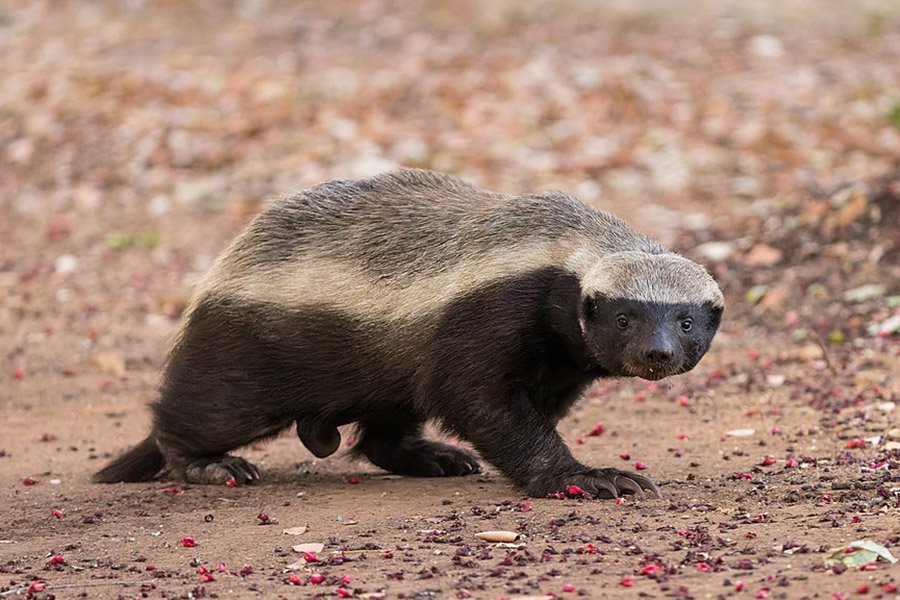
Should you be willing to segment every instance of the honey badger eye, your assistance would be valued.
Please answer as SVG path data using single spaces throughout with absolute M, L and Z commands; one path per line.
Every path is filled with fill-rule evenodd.
M 617 326 L 621 329 L 624 329 L 628 327 L 629 323 L 629 319 L 625 316 L 624 315 L 620 315 L 616 318 L 616 322 Z
M 690 331 L 692 328 L 693 322 L 691 318 L 686 318 L 681 321 L 681 329 L 686 332 Z

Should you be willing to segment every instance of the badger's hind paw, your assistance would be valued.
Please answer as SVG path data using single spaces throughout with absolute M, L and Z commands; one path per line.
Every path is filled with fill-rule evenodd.
M 427 477 L 463 476 L 481 472 L 481 468 L 475 456 L 467 450 L 442 443 L 425 440 L 421 440 L 414 451 L 409 452 L 406 464 L 409 474 Z
M 260 476 L 258 469 L 252 464 L 242 458 L 233 456 L 221 456 L 223 457 L 197 459 L 190 463 L 184 470 L 185 479 L 190 482 L 201 484 L 222 484 L 227 482 L 230 477 L 238 484 L 250 484 L 259 480 Z
M 467 450 L 446 444 L 418 438 L 404 440 L 399 443 L 392 441 L 381 441 L 377 444 L 363 442 L 360 451 L 364 454 L 375 464 L 389 471 L 405 475 L 425 477 L 463 476 L 481 472 L 481 468 L 474 454 Z

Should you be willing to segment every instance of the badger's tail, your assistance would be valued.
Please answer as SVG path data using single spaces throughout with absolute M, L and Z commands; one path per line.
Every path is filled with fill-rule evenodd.
M 155 438 L 152 434 L 133 448 L 114 460 L 93 476 L 93 482 L 100 483 L 136 482 L 152 480 L 159 474 L 165 464 L 165 460 L 156 443 Z

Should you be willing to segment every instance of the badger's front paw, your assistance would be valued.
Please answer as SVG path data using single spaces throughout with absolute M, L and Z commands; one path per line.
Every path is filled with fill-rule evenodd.
M 661 491 L 649 478 L 633 473 L 610 468 L 604 469 L 589 469 L 554 479 L 553 481 L 538 481 L 528 489 L 532 496 L 539 497 L 561 493 L 571 497 L 580 497 L 585 495 L 596 498 L 607 499 L 616 498 L 623 495 L 633 495 L 639 498 L 645 497 L 647 493 L 661 499 Z

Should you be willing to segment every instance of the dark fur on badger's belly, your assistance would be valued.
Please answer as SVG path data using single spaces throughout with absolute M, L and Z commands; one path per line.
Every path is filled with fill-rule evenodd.
M 374 324 L 321 308 L 297 308 L 240 302 L 223 298 L 211 298 L 195 307 L 185 333 L 171 355 L 160 399 L 154 406 L 156 439 L 174 450 L 171 463 L 179 463 L 177 456 L 214 456 L 274 434 L 296 422 L 315 431 L 327 431 L 343 424 L 360 423 L 360 448 L 365 451 L 370 433 L 376 442 L 385 429 L 417 431 L 424 419 L 436 418 L 464 439 L 485 438 L 479 449 L 487 460 L 515 465 L 523 454 L 522 444 L 539 447 L 543 441 L 526 434 L 515 442 L 517 423 L 496 423 L 490 407 L 481 404 L 484 398 L 501 404 L 520 387 L 520 400 L 537 414 L 555 423 L 593 379 L 605 373 L 592 363 L 576 328 L 565 335 L 565 328 L 577 323 L 572 300 L 578 298 L 578 282 L 572 274 L 552 267 L 491 284 L 449 304 L 441 314 L 422 318 L 429 322 L 403 325 Z M 517 483 L 528 485 L 528 468 L 520 468 Z M 481 395 L 473 390 L 482 387 L 496 389 L 496 393 Z M 406 332 L 431 332 L 408 340 L 403 337 Z M 391 470 L 407 472 L 416 470 L 392 463 Z

